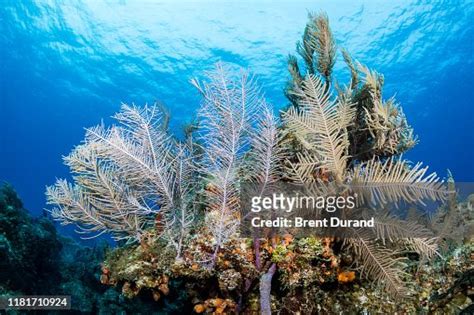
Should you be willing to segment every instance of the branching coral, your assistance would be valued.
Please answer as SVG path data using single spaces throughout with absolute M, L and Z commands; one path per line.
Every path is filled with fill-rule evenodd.
M 295 95 L 299 97 L 298 107 L 290 107 L 287 112 L 283 113 L 283 122 L 285 126 L 303 146 L 304 151 L 297 155 L 298 163 L 289 163 L 297 178 L 310 178 L 317 172 L 327 172 L 338 183 L 342 183 L 347 168 L 347 149 L 349 145 L 345 130 L 354 113 L 350 104 L 343 102 L 333 102 L 325 84 L 317 76 L 309 75 L 301 84 L 301 89 L 296 90 Z
M 116 240 L 139 240 L 148 229 L 156 225 L 163 226 L 164 236 L 168 238 L 179 254 L 184 236 L 192 221 L 192 205 L 190 195 L 194 193 L 193 187 L 193 152 L 191 140 L 183 144 L 179 144 L 168 135 L 165 127 L 167 118 L 162 110 L 156 106 L 139 107 L 123 105 L 121 112 L 113 117 L 121 124 L 107 129 L 102 125 L 87 130 L 85 142 L 64 159 L 73 174 L 74 184 L 69 183 L 65 180 L 58 180 L 55 186 L 48 187 L 47 191 L 48 203 L 56 205 L 52 212 L 53 217 L 65 224 L 75 224 L 81 233 L 92 233 L 92 238 L 109 231 Z
M 408 162 L 396 156 L 410 148 L 416 143 L 412 129 L 408 126 L 405 117 L 393 98 L 385 102 L 382 101 L 383 76 L 358 63 L 354 64 L 347 50 L 342 53 L 351 74 L 351 81 L 345 90 L 341 89 L 335 81 L 334 85 L 338 96 L 332 96 L 332 87 L 331 72 L 334 64 L 336 49 L 326 15 L 311 15 L 303 36 L 303 42 L 298 44 L 298 52 L 304 58 L 307 74 L 302 73 L 295 57 L 291 56 L 288 62 L 292 79 L 287 86 L 286 93 L 292 105 L 282 114 L 283 126 L 292 145 L 290 150 L 292 154 L 287 162 L 287 170 L 290 180 L 302 183 L 320 182 L 332 182 L 364 187 L 362 199 L 382 205 L 392 202 L 420 202 L 427 198 L 438 200 L 446 197 L 446 190 L 435 173 L 427 175 L 427 167 L 423 168 L 420 163 L 410 166 Z M 363 273 L 396 294 L 401 293 L 401 284 L 399 272 L 396 244 L 391 244 L 394 249 L 374 243 L 375 236 L 353 230 L 354 234 L 344 241 L 355 253 L 359 260 Z M 437 252 L 434 240 L 412 237 L 408 244 L 423 257 L 431 257 Z M 396 229 L 385 229 L 384 240 L 398 236 Z
M 329 20 L 326 14 L 321 13 L 319 14 L 309 14 L 309 21 L 306 26 L 305 29 L 302 42 L 299 42 L 297 46 L 297 51 L 304 60 L 309 73 L 314 74 L 318 72 L 325 78 L 326 82 L 330 82 L 333 67 L 335 63 L 336 55 L 336 45 L 329 24 Z
M 263 192 L 273 184 L 283 177 L 282 164 L 286 157 L 286 152 L 281 143 L 283 135 L 273 114 L 269 108 L 265 107 L 258 117 L 256 130 L 252 137 L 250 155 L 248 158 L 248 168 L 249 172 L 246 178 L 249 181 L 259 183 Z
M 232 78 L 224 68 L 223 64 L 218 64 L 215 71 L 209 74 L 209 82 L 201 84 L 196 80 L 191 81 L 201 93 L 204 99 L 199 115 L 201 119 L 199 132 L 202 138 L 204 154 L 200 169 L 201 174 L 206 182 L 206 195 L 205 204 L 207 209 L 206 222 L 215 240 L 215 251 L 210 259 L 211 265 L 215 264 L 218 251 L 225 241 L 235 235 L 238 226 L 240 209 L 239 196 L 239 182 L 244 166 L 244 156 L 250 146 L 254 149 L 253 154 L 264 154 L 258 157 L 259 161 L 252 166 L 253 170 L 250 174 L 266 182 L 274 180 L 275 155 L 273 153 L 277 144 L 277 131 L 276 124 L 270 111 L 253 79 L 244 73 L 238 78 Z

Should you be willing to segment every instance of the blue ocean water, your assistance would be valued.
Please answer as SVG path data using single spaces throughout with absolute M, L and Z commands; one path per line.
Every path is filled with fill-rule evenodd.
M 385 75 L 385 96 L 396 95 L 420 140 L 420 144 L 405 156 L 414 161 L 423 161 L 443 177 L 450 168 L 457 181 L 474 181 L 474 103 L 473 49 L 474 35 L 474 6 L 472 1 L 362 1 L 261 2 L 223 1 L 208 2 L 94 1 L 30 1 L 0 0 L 0 179 L 13 183 L 28 208 L 38 215 L 45 206 L 44 189 L 58 177 L 68 177 L 68 172 L 61 159 L 84 137 L 84 127 L 110 121 L 109 117 L 120 108 L 121 102 L 138 104 L 151 103 L 158 100 L 167 106 L 172 114 L 171 126 L 178 133 L 182 124 L 191 121 L 200 103 L 199 96 L 189 83 L 190 79 L 211 68 L 215 62 L 222 61 L 248 68 L 258 77 L 268 99 L 276 110 L 287 105 L 282 90 L 287 79 L 286 60 L 288 53 L 294 53 L 296 41 L 301 38 L 308 11 L 327 11 L 339 46 L 347 48 L 357 59 Z M 347 79 L 348 74 L 340 62 L 336 68 L 336 76 Z

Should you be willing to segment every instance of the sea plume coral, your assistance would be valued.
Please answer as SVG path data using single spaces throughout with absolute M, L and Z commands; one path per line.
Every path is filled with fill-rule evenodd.
M 347 125 L 352 121 L 352 117 L 355 111 L 351 110 L 351 105 L 344 102 L 337 102 L 332 99 L 327 87 L 325 83 L 316 76 L 310 74 L 302 83 L 300 87 L 294 92 L 298 97 L 298 107 L 290 107 L 287 111 L 283 113 L 283 122 L 288 131 L 294 135 L 297 141 L 301 143 L 305 151 L 296 157 L 299 161 L 292 165 L 292 169 L 296 171 L 299 177 L 312 177 L 306 176 L 322 170 L 330 173 L 331 176 L 336 182 L 341 183 L 345 175 L 348 157 L 347 156 L 347 150 L 349 143 L 346 134 Z
M 371 202 L 381 207 L 389 203 L 406 202 L 421 202 L 425 199 L 438 200 L 446 199 L 447 190 L 435 173 L 427 174 L 427 168 L 418 163 L 413 166 L 399 155 L 417 143 L 402 111 L 393 98 L 383 103 L 382 98 L 383 76 L 352 60 L 348 52 L 343 49 L 343 57 L 351 73 L 351 81 L 344 90 L 330 77 L 334 63 L 336 50 L 326 14 L 311 15 L 303 36 L 303 41 L 296 46 L 305 63 L 306 73 L 302 72 L 295 57 L 290 56 L 288 62 L 291 79 L 286 88 L 286 94 L 291 104 L 282 114 L 284 130 L 289 141 L 287 167 L 287 178 L 298 183 L 331 183 L 351 185 L 355 190 L 361 185 L 360 195 L 366 206 Z M 431 258 L 437 253 L 436 242 L 431 238 L 410 237 L 406 234 L 400 235 L 400 229 L 383 229 L 377 227 L 386 232 L 382 235 L 352 229 L 344 243 L 354 252 L 363 273 L 395 294 L 402 292 L 401 269 L 398 244 L 384 241 L 394 238 L 407 238 L 402 246 L 409 246 L 424 257 Z M 333 90 L 337 92 L 336 96 L 331 95 Z M 382 244 L 378 243 L 377 239 L 382 240 Z
M 189 174 L 193 168 L 192 159 L 189 155 L 192 150 L 183 145 L 179 145 L 168 134 L 164 123 L 166 119 L 165 114 L 158 106 L 145 106 L 141 108 L 134 106 L 123 105 L 121 111 L 114 117 L 120 124 L 107 129 L 101 125 L 87 129 L 85 143 L 77 146 L 65 160 L 73 175 L 74 185 L 59 179 L 55 185 L 47 188 L 48 203 L 56 206 L 52 211 L 52 216 L 65 224 L 75 224 L 81 233 L 92 233 L 92 238 L 109 231 L 116 240 L 139 240 L 147 230 L 157 224 L 164 226 L 165 235 L 178 225 L 181 232 L 189 227 L 192 215 L 185 213 L 192 208 L 186 201 L 192 190 L 188 188 L 193 182 Z M 171 236 L 171 243 L 179 253 L 180 241 Z
M 325 78 L 326 82 L 330 82 L 333 67 L 335 63 L 336 55 L 336 45 L 329 24 L 328 16 L 324 13 L 315 14 L 309 13 L 308 18 L 309 20 L 305 28 L 302 41 L 297 44 L 297 50 L 299 54 L 303 59 L 310 74 L 320 73 Z
M 199 113 L 200 123 L 199 132 L 202 138 L 203 148 L 203 158 L 201 163 L 200 172 L 206 183 L 206 206 L 209 211 L 206 215 L 206 222 L 215 240 L 215 250 L 210 262 L 214 264 L 218 250 L 226 240 L 235 235 L 239 222 L 240 205 L 239 198 L 239 182 L 246 166 L 244 162 L 245 155 L 251 147 L 256 150 L 254 154 L 264 154 L 263 158 L 259 156 L 260 163 L 255 164 L 253 175 L 267 182 L 274 179 L 274 158 L 273 151 L 277 144 L 277 130 L 275 122 L 268 107 L 252 77 L 245 73 L 238 77 L 232 77 L 222 64 L 217 64 L 216 69 L 208 74 L 208 81 L 201 84 L 196 79 L 191 82 L 200 91 L 203 97 L 203 104 Z M 260 136 L 257 128 L 262 128 Z M 263 111 L 263 120 L 259 117 Z
M 406 259 L 399 250 L 383 246 L 377 243 L 372 234 L 366 235 L 364 231 L 352 229 L 353 237 L 345 239 L 346 243 L 354 252 L 358 260 L 361 275 L 365 276 L 374 281 L 387 290 L 396 296 L 402 295 L 404 286 L 402 279 L 402 269 L 403 263 Z

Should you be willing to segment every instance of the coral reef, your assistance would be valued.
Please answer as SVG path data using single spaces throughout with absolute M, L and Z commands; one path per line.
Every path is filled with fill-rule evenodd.
M 334 253 L 334 240 L 309 237 L 296 240 L 290 236 L 275 240 L 279 245 L 274 248 L 267 240 L 260 241 L 260 252 L 264 267 L 275 263 L 277 267 L 270 301 L 272 310 L 288 315 L 297 312 L 302 314 L 321 313 L 329 314 L 378 312 L 387 314 L 396 313 L 417 313 L 430 312 L 434 314 L 459 313 L 469 305 L 474 297 L 472 282 L 474 244 L 471 240 L 449 252 L 444 259 L 432 264 L 421 264 L 414 255 L 404 267 L 405 294 L 406 298 L 401 302 L 384 293 L 381 289 L 364 280 L 358 270 L 353 268 L 353 256 L 345 252 Z M 167 258 L 168 265 L 157 256 L 157 249 L 162 255 L 168 251 L 163 243 L 160 248 L 142 244 L 114 250 L 104 262 L 103 275 L 110 279 L 109 284 L 122 286 L 122 290 L 127 296 L 144 295 L 155 298 L 157 290 L 161 296 L 160 287 L 164 281 L 183 281 L 177 289 L 186 292 L 186 303 L 182 305 L 182 310 L 192 310 L 197 313 L 227 314 L 232 313 L 254 314 L 261 312 L 258 282 L 262 272 L 255 269 L 251 239 L 232 239 L 220 252 L 214 269 L 210 270 L 199 265 L 194 255 L 207 249 L 209 254 L 213 252 L 209 234 L 195 234 L 184 252 L 182 262 Z M 470 222 L 474 219 L 471 211 Z M 466 203 L 461 203 L 461 207 L 466 207 Z
M 176 300 L 186 292 L 181 309 L 201 313 L 286 313 L 395 312 L 408 313 L 428 311 L 441 312 L 453 307 L 459 310 L 466 307 L 472 297 L 472 240 L 468 232 L 472 222 L 472 204 L 464 208 L 455 198 L 452 178 L 445 184 L 420 163 L 412 164 L 400 155 L 415 145 L 417 140 L 400 107 L 393 98 L 385 101 L 382 94 L 383 76 L 355 61 L 343 50 L 343 57 L 351 74 L 351 82 L 344 88 L 332 76 L 338 50 L 326 14 L 311 15 L 297 50 L 304 61 L 304 67 L 300 67 L 296 56 L 290 56 L 288 62 L 291 78 L 285 90 L 290 104 L 277 121 L 254 80 L 246 71 L 235 76 L 221 63 L 201 81 L 191 80 L 203 98 L 196 125 L 188 129 L 182 142 L 168 133 L 166 112 L 157 106 L 124 106 L 114 117 L 118 124 L 109 128 L 101 125 L 87 130 L 85 141 L 64 159 L 74 177 L 72 183 L 60 180 L 46 192 L 52 216 L 64 224 L 74 224 L 85 237 L 96 237 L 105 233 L 127 244 L 108 253 L 102 266 L 101 283 L 119 287 L 126 298 L 144 297 L 163 304 L 166 299 Z M 361 198 L 380 204 L 429 200 L 449 200 L 448 205 L 436 213 L 434 220 L 412 220 L 385 215 L 372 231 L 349 227 L 346 238 L 284 235 L 247 238 L 241 235 L 241 189 L 244 182 L 259 184 L 261 196 L 278 182 L 298 184 L 317 184 L 324 187 L 368 186 L 371 190 Z M 463 227 L 461 235 L 469 240 L 452 253 L 449 227 Z M 439 244 L 447 243 L 448 250 L 442 256 Z M 330 194 L 330 190 L 321 190 L 318 194 Z M 405 298 L 403 303 L 394 303 L 400 297 Z
M 115 288 L 101 284 L 99 280 L 101 273 L 101 266 L 107 246 L 100 246 L 93 248 L 82 246 L 72 239 L 59 236 L 50 218 L 43 216 L 39 218 L 32 218 L 27 211 L 23 208 L 22 203 L 10 184 L 1 184 L 0 190 L 0 295 L 5 296 L 30 295 L 71 295 L 72 311 L 79 313 L 95 313 L 99 314 L 122 313 L 145 313 L 149 314 L 168 313 L 179 307 L 179 298 L 172 299 L 175 304 L 163 304 L 158 312 L 156 308 L 156 302 L 152 299 L 140 298 L 129 300 L 122 296 L 120 291 Z M 14 310 L 9 310 L 7 314 L 15 314 Z
M 49 283 L 58 281 L 61 276 L 57 264 L 62 246 L 61 242 L 51 221 L 44 217 L 33 219 L 23 207 L 22 203 L 11 186 L 4 183 L 0 188 L 0 270 L 0 289 L 3 291 L 31 293 L 36 292 L 52 293 Z

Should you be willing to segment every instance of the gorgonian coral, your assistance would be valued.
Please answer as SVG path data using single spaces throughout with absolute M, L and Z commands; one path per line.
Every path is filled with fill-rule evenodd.
M 156 245 L 176 257 L 159 270 L 172 270 L 171 276 L 204 279 L 218 277 L 220 292 L 235 301 L 240 299 L 239 305 L 220 298 L 219 307 L 208 301 L 196 307 L 198 311 L 221 307 L 223 303 L 234 310 L 244 307 L 241 300 L 250 293 L 258 282 L 260 309 L 264 314 L 271 311 L 272 277 L 278 273 L 287 282 L 308 286 L 334 280 L 344 284 L 354 280 L 354 271 L 343 271 L 334 277 L 340 267 L 332 247 L 345 254 L 349 253 L 359 266 L 359 274 L 373 280 L 396 295 L 403 293 L 403 250 L 409 248 L 428 260 L 438 254 L 436 238 L 427 236 L 423 224 L 409 223 L 411 236 L 400 242 L 407 231 L 405 221 L 388 215 L 379 221 L 373 232 L 351 228 L 343 241 L 328 237 L 321 246 L 320 240 L 303 238 L 292 245 L 293 238 L 243 239 L 238 228 L 241 221 L 241 185 L 245 182 L 257 183 L 264 190 L 279 181 L 300 184 L 364 185 L 370 187 L 362 197 L 379 203 L 444 198 L 447 190 L 435 174 L 428 174 L 426 167 L 403 160 L 400 154 L 413 146 L 416 140 L 400 108 L 392 98 L 383 102 L 382 91 L 383 77 L 358 63 L 354 64 L 347 51 L 342 53 L 353 78 L 344 89 L 332 77 L 337 50 L 326 15 L 311 15 L 298 50 L 305 63 L 305 67 L 299 67 L 297 57 L 290 56 L 288 62 L 291 78 L 285 91 L 291 103 L 282 113 L 280 122 L 272 113 L 253 77 L 243 71 L 237 76 L 220 63 L 203 81 L 191 80 L 203 99 L 196 126 L 188 129 L 184 140 L 178 140 L 167 131 L 167 114 L 158 106 L 139 107 L 126 105 L 114 117 L 119 124 L 106 129 L 103 125 L 88 129 L 84 143 L 76 147 L 65 160 L 73 175 L 73 184 L 61 179 L 47 190 L 48 202 L 56 206 L 50 213 L 64 224 L 75 224 L 81 232 L 95 236 L 108 232 L 116 239 L 140 243 L 142 250 Z M 310 266 L 314 260 L 324 261 L 324 268 L 329 264 L 326 275 L 311 269 L 307 279 L 293 267 L 303 261 Z M 156 254 L 144 255 L 152 266 L 158 264 Z

